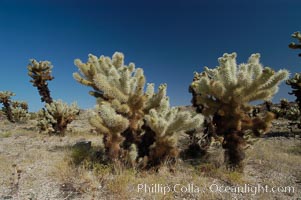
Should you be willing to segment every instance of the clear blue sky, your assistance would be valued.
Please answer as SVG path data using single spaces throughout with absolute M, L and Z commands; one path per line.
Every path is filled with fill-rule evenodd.
M 192 80 L 194 71 L 202 71 L 204 66 L 214 67 L 218 64 L 216 59 L 224 53 L 238 52 L 238 63 L 245 62 L 251 53 L 261 52 L 262 63 L 275 69 L 286 68 L 293 74 L 301 70 L 301 59 L 296 55 L 300 52 L 288 49 L 288 44 L 292 41 L 291 34 L 295 31 L 301 31 L 301 1 L 297 0 L 254 0 L 250 1 L 242 0 L 219 1 L 215 0 L 154 0 L 150 1 L 142 0 L 64 0 L 0 0 L 0 55 L 1 63 L 0 90 L 9 90 L 16 93 L 15 100 L 27 100 L 31 110 L 35 111 L 43 107 L 37 89 L 30 85 L 26 67 L 32 57 L 38 60 L 50 60 L 54 66 L 53 73 L 55 79 L 49 82 L 49 88 L 54 99 L 62 99 L 69 103 L 77 101 L 81 108 L 92 108 L 95 104 L 95 99 L 88 94 L 89 88 L 81 85 L 74 80 L 71 73 L 78 71 L 73 62 L 75 58 L 79 58 L 83 61 L 87 61 L 87 54 L 111 56 L 116 50 L 125 53 L 126 63 L 133 62 L 144 69 L 147 82 L 154 82 L 157 88 L 160 83 L 168 83 L 168 92 L 172 105 L 189 105 L 191 98 L 188 87 Z M 296 99 L 287 94 L 291 89 L 283 83 L 281 89 L 273 100 L 277 102 L 281 98 Z

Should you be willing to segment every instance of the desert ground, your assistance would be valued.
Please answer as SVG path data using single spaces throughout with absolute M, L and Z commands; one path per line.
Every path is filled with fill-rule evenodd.
M 289 125 L 290 121 L 283 119 L 275 120 L 271 131 L 246 150 L 245 168 L 243 172 L 231 171 L 227 169 L 223 163 L 223 149 L 219 147 L 211 148 L 206 156 L 193 159 L 179 159 L 171 171 L 165 164 L 157 171 L 151 170 L 145 171 L 114 165 L 106 165 L 95 162 L 84 162 L 76 166 L 72 159 L 73 145 L 81 141 L 91 141 L 93 148 L 97 149 L 100 144 L 100 136 L 92 131 L 87 119 L 87 113 L 83 112 L 69 127 L 65 137 L 53 136 L 39 133 L 34 119 L 24 123 L 11 123 L 2 117 L 0 121 L 0 199 L 40 200 L 95 199 L 196 199 L 297 199 L 301 197 L 301 147 L 300 130 L 292 125 Z

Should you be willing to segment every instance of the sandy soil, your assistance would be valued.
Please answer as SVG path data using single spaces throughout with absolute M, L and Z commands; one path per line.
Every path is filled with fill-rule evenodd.
M 71 124 L 68 134 L 64 137 L 58 137 L 39 134 L 36 128 L 34 120 L 24 124 L 12 124 L 2 119 L 0 123 L 0 199 L 40 200 L 81 199 L 232 199 L 296 199 L 301 197 L 301 144 L 299 130 L 294 127 L 289 128 L 289 121 L 283 120 L 275 121 L 271 132 L 265 137 L 258 140 L 255 145 L 248 149 L 244 173 L 228 172 L 222 166 L 218 168 L 212 167 L 214 162 L 221 162 L 222 149 L 213 150 L 209 155 L 209 162 L 202 163 L 183 161 L 179 162 L 176 167 L 176 172 L 171 172 L 164 168 L 158 172 L 133 172 L 133 170 L 120 170 L 120 173 L 113 173 L 105 168 L 98 170 L 97 174 L 93 171 L 68 165 L 68 157 L 71 148 L 77 141 L 88 140 L 94 145 L 99 144 L 99 137 L 91 132 L 86 116 L 82 116 Z M 206 189 L 204 193 L 189 191 L 179 192 L 173 191 L 165 195 L 159 192 L 138 191 L 138 185 L 143 183 L 153 186 L 159 184 L 172 187 L 179 183 L 186 185 L 193 184 Z M 255 194 L 251 192 L 244 193 L 209 191 L 212 185 L 219 185 L 223 187 L 250 186 L 263 186 L 274 187 L 282 190 L 274 192 L 262 192 Z M 293 192 L 283 191 L 288 185 L 294 188 Z

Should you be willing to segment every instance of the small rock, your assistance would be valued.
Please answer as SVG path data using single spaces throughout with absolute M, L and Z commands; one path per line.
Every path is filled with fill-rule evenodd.
M 72 147 L 72 148 L 77 149 L 79 149 L 85 151 L 90 151 L 92 147 L 91 145 L 91 141 L 78 141 L 80 142 L 76 142 Z

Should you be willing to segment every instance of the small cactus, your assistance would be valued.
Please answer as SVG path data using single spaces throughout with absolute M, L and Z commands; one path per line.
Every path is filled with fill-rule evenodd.
M 68 124 L 72 122 L 79 113 L 79 109 L 75 102 L 70 106 L 60 100 L 57 101 L 54 101 L 50 104 L 46 104 L 45 108 L 39 111 L 39 115 L 38 128 L 39 126 L 41 132 L 45 131 L 51 134 L 64 136 Z
M 30 114 L 28 112 L 28 106 L 27 102 L 21 101 L 11 101 L 12 108 L 12 112 L 14 120 L 17 122 L 23 122 L 27 121 L 30 117 Z

